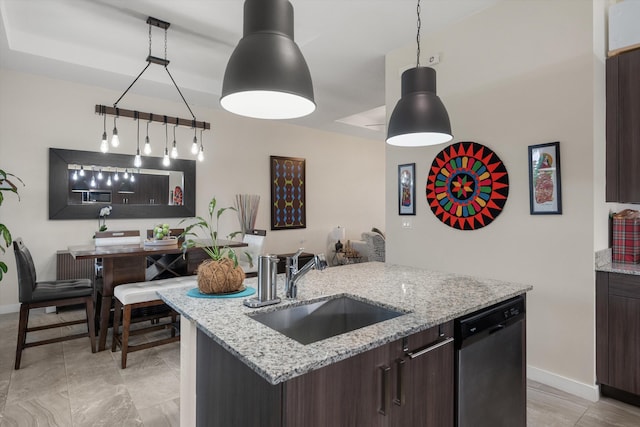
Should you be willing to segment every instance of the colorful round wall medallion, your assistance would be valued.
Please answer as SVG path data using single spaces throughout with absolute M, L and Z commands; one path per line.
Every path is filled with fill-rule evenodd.
M 462 230 L 473 230 L 481 228 L 489 224 L 500 214 L 507 200 L 509 187 L 507 170 L 498 156 L 490 149 L 480 144 L 473 142 L 460 142 L 451 145 L 442 150 L 434 159 L 429 172 L 426 187 L 426 196 L 429 206 L 438 219 L 448 226 Z

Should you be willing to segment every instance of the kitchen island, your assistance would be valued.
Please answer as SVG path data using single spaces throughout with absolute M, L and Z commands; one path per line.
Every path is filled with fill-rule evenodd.
M 202 299 L 187 297 L 185 289 L 176 289 L 159 292 L 161 298 L 181 314 L 181 425 L 196 425 L 196 377 L 202 377 L 201 372 L 196 372 L 196 366 L 202 366 L 206 357 L 196 347 L 203 348 L 203 340 L 208 340 L 245 366 L 268 385 L 276 386 L 309 373 L 371 351 L 415 334 L 430 331 L 459 317 L 531 290 L 532 286 L 490 279 L 485 279 L 374 262 L 310 272 L 298 282 L 298 299 L 284 301 L 280 304 L 260 309 L 251 309 L 244 306 L 241 299 Z M 283 307 L 341 295 L 345 295 L 407 313 L 398 317 L 306 345 L 301 344 L 251 318 L 250 314 L 282 309 Z M 284 277 L 279 277 L 279 294 L 283 295 Z M 248 279 L 245 285 L 255 287 L 258 279 Z M 451 328 L 444 328 L 447 334 L 452 334 Z M 245 402 L 248 408 L 255 402 Z

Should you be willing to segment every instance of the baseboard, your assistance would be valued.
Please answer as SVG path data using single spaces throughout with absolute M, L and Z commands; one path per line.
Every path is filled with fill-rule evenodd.
M 527 368 L 527 378 L 563 391 L 590 401 L 595 402 L 599 400 L 599 388 L 595 385 L 591 385 L 579 382 L 569 378 L 544 370 L 528 365 Z
M 0 314 L 17 313 L 20 311 L 20 304 L 9 304 L 5 305 L 0 305 Z

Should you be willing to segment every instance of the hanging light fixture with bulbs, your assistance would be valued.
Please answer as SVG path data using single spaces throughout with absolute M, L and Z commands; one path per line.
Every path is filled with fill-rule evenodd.
M 453 139 L 448 113 L 444 105 L 436 93 L 436 73 L 433 68 L 420 66 L 420 31 L 421 27 L 420 8 L 420 0 L 417 1 L 417 66 L 403 72 L 401 78 L 401 98 L 396 105 L 391 115 L 388 126 L 386 143 L 396 146 L 414 147 L 434 145 L 447 142 Z
M 147 120 L 147 135 L 145 139 L 144 153 L 148 156 L 151 152 L 149 137 L 149 124 L 153 122 L 171 123 L 175 123 L 175 127 L 180 126 L 190 127 L 195 129 L 211 130 L 210 123 L 197 120 L 185 98 L 176 83 L 168 68 L 170 62 L 167 58 L 167 30 L 171 24 L 167 22 L 149 16 L 146 21 L 149 26 L 149 53 L 146 59 L 147 64 L 125 91 L 111 107 L 100 105 L 95 105 L 95 113 L 104 116 L 103 131 L 100 148 L 102 152 L 107 152 L 109 147 L 106 129 L 106 115 L 114 115 L 114 128 L 112 134 L 111 146 L 116 147 L 120 144 L 117 126 L 117 120 L 123 117 L 132 118 L 138 121 L 138 134 L 136 152 L 133 165 L 138 168 L 142 165 L 139 144 L 139 120 Z M 167 73 L 192 117 L 191 119 L 180 118 L 119 108 L 118 104 L 152 63 L 162 65 Z M 164 59 L 152 55 L 152 27 L 157 27 L 164 30 Z M 177 151 L 174 127 L 174 145 L 175 157 L 177 157 Z M 196 148 L 194 155 L 199 155 L 199 150 L 194 135 L 194 140 Z
M 294 41 L 294 18 L 293 7 L 288 0 L 244 0 L 243 36 L 229 59 L 224 76 L 220 104 L 226 110 L 239 115 L 263 119 L 287 119 L 305 116 L 313 112 L 316 108 L 311 77 L 307 64 L 298 46 Z

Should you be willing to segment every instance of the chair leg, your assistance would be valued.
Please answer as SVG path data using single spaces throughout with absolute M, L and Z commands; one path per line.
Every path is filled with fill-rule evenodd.
M 112 343 L 111 352 L 115 352 L 117 348 L 117 343 L 119 337 L 121 341 L 120 331 L 119 331 L 121 322 L 122 304 L 117 298 L 114 298 L 114 313 L 113 326 Z
M 22 352 L 25 347 L 26 337 L 28 325 L 29 310 L 29 305 L 23 302 L 20 307 L 19 323 L 19 327 L 17 343 L 15 363 L 15 368 L 16 370 L 20 369 L 21 360 L 21 356 Z
M 129 332 L 131 324 L 131 305 L 125 305 L 123 311 L 123 320 L 122 341 L 122 351 L 121 364 L 122 370 L 126 368 L 127 357 L 129 336 Z
M 87 324 L 89 335 L 92 353 L 96 353 L 96 345 L 95 322 L 95 318 L 94 303 L 93 298 L 90 296 L 86 298 L 85 303 L 87 320 Z

